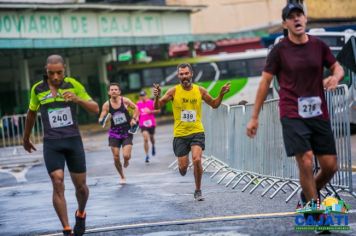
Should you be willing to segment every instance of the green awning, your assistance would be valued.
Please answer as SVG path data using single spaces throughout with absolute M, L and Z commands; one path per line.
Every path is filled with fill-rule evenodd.
M 134 45 L 145 45 L 160 44 L 183 43 L 202 41 L 214 41 L 223 39 L 240 38 L 262 37 L 268 35 L 267 30 L 257 30 L 255 31 L 247 31 L 235 33 L 219 34 L 201 34 L 197 35 L 193 34 L 173 35 L 161 37 L 152 36 L 140 37 L 118 37 L 96 38 L 88 38 L 44 39 L 4 39 L 0 38 L 0 49 L 29 49 L 74 48 L 97 47 L 125 46 Z

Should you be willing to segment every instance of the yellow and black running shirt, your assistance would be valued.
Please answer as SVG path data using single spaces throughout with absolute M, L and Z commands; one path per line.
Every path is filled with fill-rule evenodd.
M 77 106 L 74 102 L 65 102 L 62 94 L 66 92 L 71 92 L 80 98 L 87 101 L 92 99 L 87 93 L 83 85 L 73 78 L 69 77 L 66 77 L 57 91 L 57 95 L 53 96 L 46 80 L 39 81 L 32 86 L 29 109 L 36 112 L 40 107 L 41 116 L 44 129 L 44 139 L 57 139 L 76 136 L 80 135 L 76 118 Z
M 183 89 L 182 85 L 177 85 L 175 88 L 175 93 L 173 101 L 174 128 L 174 137 L 182 137 L 187 136 L 192 134 L 204 132 L 204 128 L 201 121 L 202 105 L 202 98 L 198 85 L 192 84 L 193 88 L 188 91 Z

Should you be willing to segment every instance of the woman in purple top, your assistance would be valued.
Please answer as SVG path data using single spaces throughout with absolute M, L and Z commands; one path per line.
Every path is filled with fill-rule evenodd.
M 111 125 L 108 133 L 109 139 L 109 145 L 111 148 L 113 154 L 115 166 L 121 178 L 119 183 L 123 184 L 127 181 L 123 172 L 122 165 L 120 161 L 120 150 L 121 146 L 124 160 L 124 165 L 125 169 L 129 164 L 129 161 L 131 157 L 133 135 L 128 132 L 132 126 L 134 126 L 137 122 L 138 114 L 138 110 L 136 105 L 129 99 L 125 97 L 121 96 L 121 92 L 120 87 L 118 83 L 111 83 L 108 88 L 108 92 L 110 99 L 104 103 L 102 107 L 102 111 L 99 118 L 99 123 L 103 123 L 102 122 L 108 114 L 110 114 L 111 120 Z M 132 119 L 129 113 L 128 107 L 134 110 Z
M 268 56 L 256 97 L 254 109 L 250 120 L 247 126 L 247 133 L 248 137 L 254 137 L 257 133 L 259 112 L 264 101 L 269 87 L 274 75 L 276 75 L 280 86 L 279 94 L 280 98 L 279 107 L 285 147 L 288 156 L 295 156 L 299 168 L 300 182 L 302 189 L 301 196 L 303 205 L 317 201 L 318 193 L 332 178 L 337 169 L 337 161 L 335 144 L 330 124 L 326 101 L 324 95 L 324 89 L 334 90 L 344 75 L 343 69 L 333 56 L 328 46 L 319 39 L 305 33 L 307 19 L 302 6 L 295 3 L 290 3 L 282 10 L 283 27 L 288 30 L 288 35 L 272 49 Z M 313 177 L 313 158 L 315 154 L 321 167 L 317 175 Z M 324 66 L 332 72 L 330 76 L 323 78 Z

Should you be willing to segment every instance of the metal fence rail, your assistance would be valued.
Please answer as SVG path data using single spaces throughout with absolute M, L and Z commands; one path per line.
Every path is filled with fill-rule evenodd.
M 206 135 L 206 147 L 204 154 L 203 168 L 206 172 L 210 167 L 214 167 L 214 171 L 210 178 L 218 177 L 218 183 L 225 183 L 225 186 L 242 187 L 242 191 L 251 190 L 248 192 L 253 193 L 257 189 L 263 190 L 261 196 L 271 193 L 270 198 L 272 198 L 280 192 L 287 193 L 287 191 L 291 191 L 290 195 L 286 198 L 286 203 L 295 195 L 300 188 L 298 169 L 295 162 L 295 158 L 287 157 L 284 148 L 281 125 L 279 115 L 278 100 L 274 99 L 265 102 L 260 113 L 259 122 L 259 128 L 255 138 L 251 139 L 246 136 L 246 126 L 251 116 L 253 105 L 241 106 L 234 106 L 222 105 L 217 109 L 212 109 L 208 106 L 204 104 L 203 109 L 203 119 Z M 345 85 L 341 85 L 334 91 L 330 92 L 326 92 L 328 107 L 337 150 L 339 170 L 335 175 L 331 182 L 337 192 L 345 191 L 356 197 L 352 187 L 352 176 L 351 153 L 349 118 L 349 107 L 347 102 L 348 94 L 348 89 Z
M 11 115 L 2 117 L 0 121 L 0 146 L 1 148 L 21 146 L 23 142 L 22 139 L 25 126 L 26 114 L 17 114 L 15 115 Z M 42 143 L 43 133 L 43 125 L 41 119 L 40 113 L 38 112 L 37 117 L 31 136 L 31 141 L 35 143 Z

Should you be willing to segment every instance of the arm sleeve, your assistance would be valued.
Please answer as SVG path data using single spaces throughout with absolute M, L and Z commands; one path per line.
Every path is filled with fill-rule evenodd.
M 29 110 L 33 111 L 37 111 L 40 105 L 39 99 L 38 98 L 35 92 L 35 87 L 37 86 L 33 86 L 31 90 L 30 97 Z
M 86 101 L 92 100 L 92 99 L 88 93 L 86 91 L 84 87 L 81 83 L 76 80 L 72 78 L 71 77 L 70 81 L 73 85 L 75 90 L 75 94 L 82 99 Z
M 323 65 L 328 68 L 330 68 L 336 61 L 336 59 L 332 53 L 330 49 L 325 43 L 321 41 L 321 45 L 323 53 Z
M 273 47 L 271 51 L 269 53 L 267 57 L 266 62 L 264 69 L 264 71 L 270 74 L 277 75 L 279 70 L 280 60 L 279 54 L 278 50 L 279 46 L 277 43 L 277 45 Z

